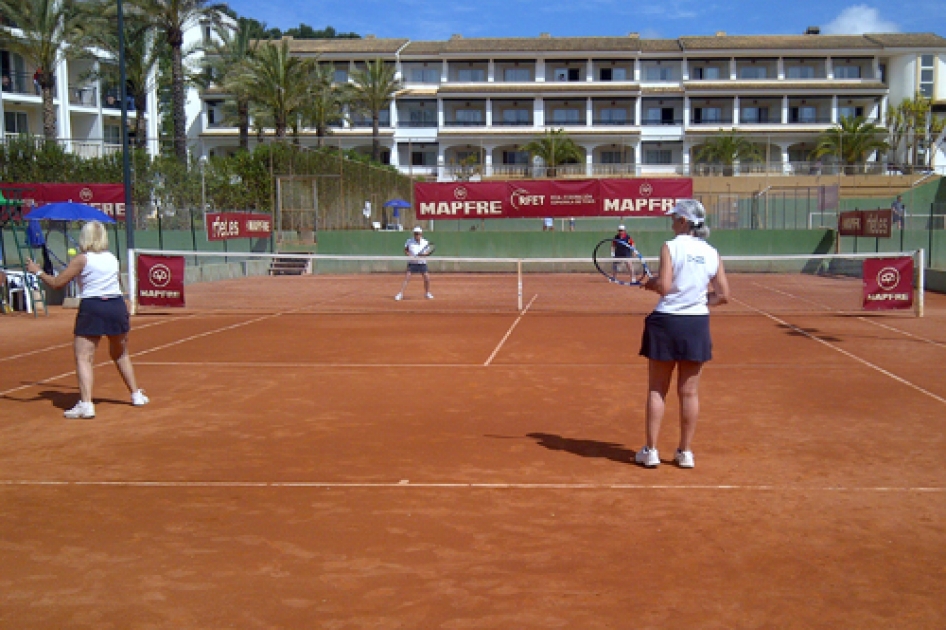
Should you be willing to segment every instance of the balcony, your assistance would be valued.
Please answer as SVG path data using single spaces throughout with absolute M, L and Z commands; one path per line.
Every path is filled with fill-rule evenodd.
M 444 125 L 446 127 L 485 127 L 486 125 L 485 120 L 445 120 Z
M 731 125 L 733 121 L 731 116 L 719 117 L 721 118 L 709 119 L 691 120 L 690 126 L 710 126 Z
M 635 122 L 632 118 L 624 119 L 602 118 L 594 118 L 592 123 L 596 126 L 635 126 Z
M 790 124 L 796 125 L 809 124 L 832 124 L 831 116 L 817 115 L 819 116 L 801 116 L 797 118 L 790 118 L 788 122 Z
M 69 93 L 69 104 L 86 107 L 97 107 L 98 100 L 96 87 L 89 85 L 70 88 Z
M 0 88 L 4 93 L 31 95 L 40 95 L 40 90 L 37 84 L 34 83 L 33 77 L 33 73 L 21 72 L 10 72 L 4 73 L 0 81 Z
M 530 127 L 534 124 L 532 120 L 500 120 L 494 119 L 492 123 L 493 127 Z
M 683 118 L 664 118 L 659 120 L 653 119 L 646 119 L 641 122 L 641 126 L 666 126 L 683 125 Z
M 405 121 L 399 120 L 397 126 L 399 128 L 435 128 L 439 125 L 436 120 L 407 120 Z

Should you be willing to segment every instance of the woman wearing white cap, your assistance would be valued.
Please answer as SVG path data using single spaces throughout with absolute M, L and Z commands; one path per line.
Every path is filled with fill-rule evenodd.
M 674 369 L 678 369 L 677 390 L 680 401 L 681 436 L 674 460 L 682 468 L 692 468 L 694 464 L 691 442 L 695 431 L 699 409 L 698 386 L 703 363 L 711 359 L 712 349 L 709 325 L 709 307 L 727 303 L 730 295 L 723 264 L 717 251 L 705 241 L 710 231 L 705 225 L 706 212 L 702 204 L 694 199 L 682 199 L 668 212 L 673 218 L 672 227 L 675 237 L 661 247 L 659 274 L 649 279 L 643 287 L 659 294 L 661 298 L 654 311 L 646 318 L 640 354 L 649 359 L 649 388 L 646 406 L 646 445 L 635 454 L 635 461 L 647 467 L 655 467 L 660 464 L 657 441 Z
M 399 301 L 403 298 L 403 294 L 411 277 L 412 273 L 423 273 L 425 297 L 432 300 L 434 296 L 430 293 L 430 283 L 427 263 L 424 257 L 428 255 L 427 248 L 429 244 L 427 240 L 423 238 L 423 229 L 418 226 L 413 229 L 412 237 L 406 241 L 404 249 L 405 254 L 411 258 L 408 264 L 406 275 L 399 293 L 395 296 L 395 300 Z

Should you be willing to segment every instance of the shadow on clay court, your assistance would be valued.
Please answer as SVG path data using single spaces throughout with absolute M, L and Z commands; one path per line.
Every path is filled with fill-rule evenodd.
M 582 457 L 597 458 L 602 458 L 625 464 L 631 464 L 634 460 L 635 452 L 616 443 L 589 440 L 566 438 L 558 435 L 534 432 L 527 434 L 527 437 L 537 440 L 537 444 L 550 450 L 565 451 Z
M 819 329 L 813 328 L 804 328 L 798 327 L 797 329 L 783 324 L 777 324 L 776 326 L 785 330 L 787 335 L 792 336 L 807 338 L 809 335 L 823 341 L 841 343 L 844 339 L 830 335 L 825 335 L 819 334 Z
M 42 400 L 49 401 L 54 407 L 64 411 L 72 408 L 76 403 L 78 399 L 78 389 L 74 387 L 71 391 L 45 390 L 39 392 L 34 396 L 30 398 L 7 398 L 10 400 L 23 403 L 34 402 Z M 93 397 L 94 404 L 100 404 L 131 405 L 130 401 L 98 397 Z

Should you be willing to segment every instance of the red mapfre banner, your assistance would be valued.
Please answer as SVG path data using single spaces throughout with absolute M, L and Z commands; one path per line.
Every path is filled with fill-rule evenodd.
M 161 256 L 139 255 L 137 262 L 137 279 L 138 285 L 137 292 L 138 304 L 145 306 L 160 306 L 183 307 L 185 303 L 184 295 L 185 261 L 184 256 Z
M 225 240 L 243 238 L 268 238 L 272 232 L 272 218 L 270 214 L 252 213 L 206 213 L 205 218 L 205 223 L 208 241 Z
M 688 178 L 658 178 L 650 179 L 533 180 L 485 182 L 415 183 L 416 215 L 418 219 L 539 218 L 560 218 L 598 216 L 633 217 L 662 215 L 680 199 L 692 197 L 692 180 Z
M 839 235 L 844 236 L 874 237 L 885 238 L 891 237 L 892 223 L 892 209 L 880 209 L 876 210 L 852 211 L 839 213 Z
M 66 202 L 70 201 L 95 207 L 117 220 L 123 220 L 125 216 L 125 205 L 124 188 L 123 184 L 41 183 L 0 183 L 0 188 L 24 189 L 16 194 L 23 199 L 24 205 L 36 207 L 55 202 Z
M 913 306 L 914 292 L 913 284 L 914 268 L 913 259 L 909 257 L 887 258 L 865 259 L 863 266 L 863 283 L 864 287 L 863 306 L 864 310 L 882 310 L 909 309 Z

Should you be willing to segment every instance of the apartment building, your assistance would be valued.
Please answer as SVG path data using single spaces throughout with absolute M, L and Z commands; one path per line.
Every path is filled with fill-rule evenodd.
M 627 173 L 696 172 L 696 155 L 710 136 L 735 131 L 757 143 L 766 167 L 777 172 L 806 172 L 822 165 L 810 163 L 817 136 L 845 116 L 860 116 L 884 126 L 888 107 L 920 93 L 934 100 L 935 112 L 946 111 L 946 38 L 930 33 L 824 36 L 813 29 L 796 36 L 699 36 L 649 40 L 634 33 L 620 37 L 467 38 L 457 35 L 446 41 L 411 41 L 407 39 L 292 40 L 292 53 L 334 65 L 336 81 L 346 82 L 352 70 L 377 57 L 395 65 L 406 87 L 380 119 L 385 160 L 406 172 L 449 180 L 474 162 L 479 176 L 528 175 L 534 165 L 520 147 L 550 129 L 564 129 L 584 152 L 584 163 L 568 167 L 573 174 L 598 175 Z M 227 152 L 236 146 L 236 130 L 221 123 L 214 110 L 223 102 L 218 94 L 206 95 L 199 137 L 203 153 Z M 370 122 L 356 117 L 333 130 L 329 142 L 346 149 L 371 150 Z M 314 144 L 314 129 L 301 132 L 302 144 Z M 946 167 L 942 153 L 933 162 Z M 879 165 L 884 156 L 871 156 Z

